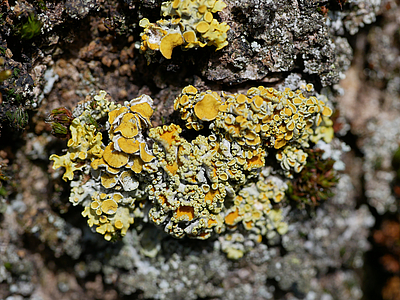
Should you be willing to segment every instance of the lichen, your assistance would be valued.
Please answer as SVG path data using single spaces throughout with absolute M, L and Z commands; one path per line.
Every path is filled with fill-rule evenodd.
M 145 29 L 141 34 L 142 43 L 141 48 L 147 55 L 151 55 L 158 51 L 167 59 L 171 59 L 172 52 L 175 47 L 180 46 L 185 50 L 188 49 L 213 45 L 217 47 L 216 51 L 228 45 L 226 32 L 231 28 L 225 23 L 220 23 L 214 18 L 213 14 L 222 10 L 226 5 L 222 0 L 198 0 L 194 1 L 186 0 L 176 0 L 171 1 L 163 2 L 161 8 L 161 15 L 167 19 L 158 20 L 156 23 L 151 23 L 146 17 L 140 20 L 139 25 Z
M 238 240 L 253 245 L 262 241 L 263 237 L 272 238 L 277 234 L 283 235 L 289 230 L 282 209 L 286 205 L 284 200 L 289 180 L 306 166 L 308 157 L 307 150 L 324 117 L 324 125 L 328 125 L 332 110 L 322 101 L 313 96 L 303 96 L 313 91 L 312 85 L 306 85 L 303 90 L 293 91 L 288 88 L 281 92 L 272 88 L 259 87 L 249 89 L 246 94 L 217 93 L 212 91 L 200 92 L 193 86 L 185 87 L 175 101 L 174 109 L 179 112 L 188 130 L 192 130 L 193 139 L 189 140 L 182 135 L 182 127 L 173 123 L 153 128 L 150 119 L 153 113 L 153 100 L 148 96 L 144 95 L 120 105 L 106 99 L 106 93 L 102 91 L 91 100 L 80 104 L 73 113 L 74 117 L 69 128 L 68 152 L 61 157 L 54 154 L 50 157 L 54 162 L 53 168 L 66 167 L 63 179 L 71 181 L 71 203 L 84 206 L 82 216 L 87 217 L 89 226 L 109 240 L 124 236 L 135 219 L 153 223 L 175 238 L 207 239 L 212 236 L 221 235 L 221 241 L 229 241 L 220 247 L 231 258 L 239 258 L 253 247 L 238 246 Z M 209 135 L 196 134 L 201 129 Z M 103 134 L 98 131 L 103 127 Z

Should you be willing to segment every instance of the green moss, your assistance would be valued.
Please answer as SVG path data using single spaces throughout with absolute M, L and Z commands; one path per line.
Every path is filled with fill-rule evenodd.
M 52 128 L 52 132 L 51 133 L 55 136 L 59 138 L 65 139 L 70 138 L 71 134 L 69 128 L 73 120 L 71 111 L 64 107 L 59 107 L 61 108 L 53 109 L 51 113 L 46 120 L 46 122 L 50 124 Z
M 7 196 L 7 192 L 5 188 L 2 186 L 0 188 L 0 196 L 4 197 Z
M 26 111 L 22 108 L 18 107 L 15 111 L 7 111 L 6 114 L 8 120 L 12 126 L 18 129 L 24 129 L 26 126 L 28 122 L 28 115 Z
M 98 131 L 99 127 L 99 126 L 97 122 L 93 117 L 89 115 L 89 123 L 90 125 L 94 125 Z
M 397 176 L 396 176 L 398 181 L 400 181 L 400 146 L 395 152 L 393 156 L 392 163 L 392 165 L 395 171 Z
M 307 154 L 308 154 L 307 163 L 303 170 L 297 175 L 293 181 L 288 184 L 288 189 L 286 192 L 287 197 L 291 200 L 297 202 L 300 208 L 304 208 L 306 206 L 314 207 L 318 205 L 323 201 L 333 196 L 332 188 L 336 186 L 339 180 L 333 168 L 335 161 L 331 159 L 322 159 L 323 150 L 318 149 L 316 150 L 306 150 Z
M 20 73 L 20 69 L 18 68 L 14 68 L 13 71 L 13 75 L 14 77 L 18 77 L 19 73 Z
M 42 0 L 38 0 L 40 1 L 37 1 L 38 6 L 42 11 L 46 11 L 47 9 L 47 8 L 44 1 Z
M 13 88 L 11 88 L 7 91 L 7 95 L 9 99 L 12 99 L 17 102 L 15 103 L 20 103 L 22 99 L 22 97 L 19 93 L 18 95 Z
M 12 267 L 12 264 L 8 262 L 6 262 L 5 261 L 4 266 L 6 269 L 6 270 L 11 271 Z
M 28 40 L 40 34 L 42 25 L 44 25 L 36 18 L 38 17 L 34 14 L 32 12 L 29 16 L 27 21 L 19 26 L 19 28 L 18 32 L 22 39 L 24 39 Z

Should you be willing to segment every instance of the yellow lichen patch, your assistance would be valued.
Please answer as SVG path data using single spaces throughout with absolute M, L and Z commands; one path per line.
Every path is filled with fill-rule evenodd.
M 51 155 L 49 159 L 54 161 L 53 165 L 53 169 L 57 169 L 61 167 L 65 167 L 65 172 L 62 177 L 64 181 L 71 180 L 73 180 L 74 175 L 74 171 L 81 170 L 83 166 L 84 165 L 80 164 L 74 162 L 70 160 L 69 155 L 69 154 L 64 155 L 60 157 L 60 156 L 54 154 L 52 155 Z
M 177 162 L 173 162 L 172 164 L 168 163 L 166 164 L 165 169 L 173 175 L 177 174 L 178 168 L 179 167 Z
M 248 139 L 247 137 L 246 142 L 246 144 L 250 146 L 255 146 L 260 144 L 261 140 L 262 139 L 258 136 L 256 136 L 252 139 Z M 252 135 L 255 135 L 253 131 Z M 256 134 L 256 131 L 255 132 Z
M 187 94 L 196 94 L 198 90 L 193 86 L 192 85 L 188 85 L 190 86 L 185 86 L 187 87 L 183 88 L 182 93 Z
M 327 106 L 324 106 L 322 113 L 322 115 L 328 117 L 332 115 L 332 109 Z
M 139 144 L 140 144 L 137 140 L 124 138 L 125 137 L 120 137 L 117 141 L 119 148 L 124 152 L 128 154 L 132 154 L 137 152 L 140 149 Z
M 331 113 L 323 96 L 305 97 L 300 90 L 296 91 L 259 87 L 251 88 L 244 94 L 217 93 L 212 91 L 199 92 L 194 86 L 185 87 L 173 105 L 180 114 L 186 128 L 184 134 L 185 138 L 180 136 L 181 129 L 178 125 L 172 124 L 150 129 L 148 135 L 144 131 L 151 127 L 150 118 L 153 114 L 151 98 L 145 95 L 120 105 L 110 104 L 101 96 L 102 104 L 81 106 L 74 114 L 83 114 L 73 121 L 67 155 L 63 157 L 52 156 L 55 167 L 72 165 L 64 175 L 72 180 L 70 201 L 75 205 L 79 204 L 85 207 L 82 214 L 93 229 L 102 234 L 107 241 L 124 235 L 135 217 L 141 219 L 141 223 L 152 221 L 173 237 L 205 239 L 228 230 L 233 234 L 220 235 L 221 247 L 231 257 L 240 257 L 256 242 L 260 242 L 263 236 L 269 238 L 276 232 L 283 235 L 288 229 L 282 211 L 275 209 L 283 206 L 287 182 L 296 172 L 300 172 L 307 162 L 307 154 L 305 150 L 314 139 L 328 139 L 333 125 L 328 117 Z M 184 28 L 180 24 L 185 21 L 185 16 L 174 16 L 157 25 L 161 29 L 153 35 L 142 36 L 147 43 L 157 42 L 156 34 L 160 34 L 160 41 L 169 24 L 175 22 L 175 33 Z M 200 2 L 205 16 L 197 17 L 211 27 L 204 34 L 212 34 L 217 28 L 208 7 L 211 2 Z M 175 3 L 180 11 L 182 2 L 191 5 L 197 1 L 180 0 Z M 207 126 L 208 136 L 198 135 L 195 131 Z M 202 35 L 191 28 L 197 35 L 190 38 L 203 39 Z M 106 146 L 102 144 L 102 136 L 111 142 Z M 106 128 L 108 132 L 99 133 L 96 128 Z M 267 153 L 269 161 L 266 167 Z
M 234 136 L 240 135 L 239 134 L 241 130 L 241 128 L 240 124 L 234 124 L 232 125 L 228 124 L 227 126 L 226 124 L 227 132 L 230 134 Z
M 201 33 L 205 33 L 210 27 L 210 26 L 207 22 L 203 21 L 201 22 L 199 22 L 196 27 L 196 30 Z
M 179 7 L 180 1 L 181 0 L 174 0 L 172 3 L 172 8 L 177 9 Z
M 190 237 L 194 237 L 198 239 L 204 240 L 209 238 L 210 237 L 212 232 L 210 231 L 206 232 L 203 232 L 195 236 L 189 235 Z
M 120 171 L 119 168 L 113 168 L 108 165 L 104 160 L 102 156 L 101 158 L 93 160 L 91 163 L 91 167 L 95 170 L 96 170 L 100 167 L 105 167 L 106 171 L 111 174 L 116 174 Z
M 116 118 L 116 117 L 129 110 L 125 107 L 121 107 L 121 108 L 113 110 L 114 111 L 109 112 L 108 116 L 108 120 L 110 124 L 113 124 Z
M 205 12 L 204 19 L 205 21 L 209 23 L 211 23 L 213 19 L 213 16 L 211 12 L 207 12 L 206 14 Z
M 235 208 L 235 210 L 229 212 L 225 217 L 225 224 L 229 226 L 233 226 L 237 224 L 241 219 L 241 216 L 239 214 L 239 209 L 237 208 Z
M 229 25 L 228 25 L 224 22 L 225 23 L 220 23 L 215 19 L 213 19 L 210 25 L 208 30 L 206 32 L 202 34 L 202 37 L 210 41 L 207 44 L 214 45 L 218 48 L 215 50 L 220 50 L 228 44 L 226 32 L 230 29 Z
M 184 37 L 186 43 L 192 43 L 196 42 L 197 38 L 196 39 L 196 35 L 194 31 L 187 31 L 183 33 L 183 37 Z
M 103 173 L 101 176 L 101 184 L 106 188 L 110 188 L 114 187 L 117 183 L 118 182 L 118 178 L 116 176 L 108 174 L 109 173 Z
M 110 166 L 114 168 L 120 168 L 127 164 L 129 157 L 129 155 L 123 152 L 117 151 L 114 148 L 114 144 L 112 141 L 105 149 L 103 155 L 104 161 Z
M 246 160 L 246 164 L 244 167 L 245 170 L 250 170 L 260 168 L 264 166 L 265 164 L 265 158 L 264 158 L 266 154 L 264 150 L 261 150 L 260 153 L 255 154 L 250 158 Z
M 122 221 L 120 220 L 116 220 L 114 226 L 118 229 L 122 229 L 123 227 L 124 226 Z
M 136 173 L 140 173 L 141 172 L 143 168 L 144 162 L 139 156 L 135 156 L 132 158 L 133 164 L 132 162 L 131 170 Z
M 106 199 L 108 200 L 103 201 L 101 205 L 102 212 L 108 214 L 113 214 L 117 211 L 118 205 L 115 201 L 116 200 L 110 199 Z
M 135 104 L 130 107 L 130 110 L 135 113 L 137 113 L 143 118 L 147 120 L 147 123 L 150 123 L 150 118 L 153 114 L 153 110 L 150 105 L 149 103 L 145 102 L 143 103 Z
M 161 40 L 160 47 L 160 51 L 163 56 L 168 59 L 171 59 L 172 53 L 173 48 L 174 48 L 183 44 L 184 42 L 182 35 L 178 33 L 171 33 L 164 36 Z
M 213 13 L 220 11 L 221 11 L 227 6 L 226 3 L 221 0 L 217 0 L 214 4 L 214 5 L 211 11 Z
M 105 164 L 105 162 L 103 158 L 101 156 L 101 158 L 93 160 L 91 163 L 91 167 L 95 170 L 97 170 L 98 169 L 100 165 Z M 50 158 L 51 160 L 51 157 Z
M 277 193 L 274 199 L 274 202 L 278 203 L 281 202 L 282 198 L 283 200 L 284 194 L 283 192 L 279 192 L 281 193 Z
M 281 168 L 284 170 L 285 174 L 288 178 L 292 178 L 292 174 L 291 174 L 293 170 L 297 173 L 298 173 L 302 170 L 306 163 L 307 155 L 302 149 L 298 149 L 292 146 L 288 145 L 284 148 L 279 150 L 276 155 L 276 159 L 280 162 Z
M 67 143 L 68 149 L 68 153 L 60 157 L 54 154 L 50 156 L 50 159 L 54 161 L 53 168 L 54 169 L 61 167 L 65 167 L 66 171 L 63 176 L 63 180 L 73 180 L 73 172 L 77 170 L 82 170 L 85 164 L 84 160 L 91 160 L 102 156 L 103 152 L 102 147 L 102 138 L 100 133 L 96 131 L 96 127 L 88 124 L 78 118 L 75 118 L 70 126 L 71 136 Z
M 218 225 L 218 221 L 214 219 L 210 219 L 212 218 L 208 219 L 207 227 L 210 228 L 214 227 L 214 226 Z
M 110 240 L 118 231 L 123 236 L 125 235 L 131 223 L 133 225 L 134 220 L 131 214 L 130 208 L 124 206 L 125 204 L 121 203 L 120 206 L 117 202 L 123 199 L 122 195 L 118 193 L 104 194 L 96 191 L 92 195 L 92 201 L 88 207 L 87 205 L 82 213 L 83 216 L 88 218 L 87 223 L 88 221 L 89 226 L 96 226 L 96 232 L 102 234 L 106 240 Z
M 160 50 L 163 56 L 170 60 L 173 48 L 180 45 L 187 49 L 197 47 L 203 47 L 207 45 L 213 45 L 217 46 L 217 50 L 227 45 L 227 37 L 226 33 L 229 27 L 226 23 L 220 23 L 214 18 L 213 13 L 220 11 L 227 5 L 221 1 L 188 0 L 172 1 L 163 2 L 161 6 L 161 14 L 168 19 L 160 19 L 155 23 L 151 23 L 145 18 L 139 21 L 139 25 L 145 29 L 141 34 L 142 43 L 140 47 L 142 51 L 145 51 L 149 61 L 150 61 L 149 55 L 155 54 L 150 50 Z
M 176 217 L 178 220 L 187 221 L 192 221 L 194 217 L 194 208 L 189 206 L 179 206 L 177 210 L 176 211 Z
M 274 147 L 275 149 L 279 149 L 286 145 L 286 140 L 284 139 L 277 139 L 275 142 Z
M 139 132 L 138 125 L 137 127 L 135 116 L 131 113 L 125 113 L 123 117 L 121 122 L 119 126 L 118 126 L 114 129 L 114 133 L 116 133 L 120 132 L 122 136 L 129 139 L 135 137 Z
M 211 121 L 215 119 L 217 116 L 219 111 L 219 107 L 221 103 L 221 102 L 210 94 L 206 94 L 201 101 L 197 102 L 195 106 L 194 107 L 194 111 L 197 117 L 201 120 L 207 121 Z
M 139 144 L 140 152 L 140 157 L 144 162 L 148 162 L 152 161 L 155 157 L 150 153 L 148 152 L 146 143 L 141 143 Z
M 210 191 L 206 193 L 205 197 L 204 199 L 207 204 L 212 204 L 215 200 L 216 202 L 217 195 L 220 195 L 220 193 L 218 189 L 210 189 Z
M 150 129 L 150 136 L 154 139 L 160 142 L 164 148 L 168 151 L 171 147 L 177 144 L 181 141 L 181 139 L 179 135 L 180 134 L 182 130 L 179 125 L 171 124 L 168 126 L 164 125 L 163 127 L 159 127 L 152 129 Z
M 333 122 L 327 117 L 323 116 L 323 121 L 322 125 L 316 128 L 313 133 L 310 139 L 313 143 L 317 143 L 319 140 L 323 139 L 325 143 L 330 143 L 332 140 L 334 136 Z
M 157 200 L 162 206 L 167 205 L 169 204 L 165 195 L 161 194 L 160 194 L 156 196 Z
M 132 191 L 138 188 L 139 184 L 140 183 L 136 180 L 133 172 L 129 170 L 125 170 L 120 174 L 119 181 L 120 182 L 122 186 L 124 191 Z M 116 196 L 117 194 L 114 195 L 114 200 L 116 200 L 117 202 Z
M 244 221 L 243 224 L 245 229 L 247 230 L 251 230 L 254 226 L 254 222 L 252 221 Z

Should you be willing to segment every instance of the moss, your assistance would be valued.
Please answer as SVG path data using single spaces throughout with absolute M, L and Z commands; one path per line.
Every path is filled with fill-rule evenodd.
M 396 176 L 398 181 L 400 181 L 400 146 L 395 152 L 393 156 L 392 163 L 392 165 L 394 169 L 396 172 Z
M 313 207 L 318 206 L 321 202 L 326 200 L 334 195 L 332 190 L 337 184 L 339 180 L 333 168 L 335 161 L 332 159 L 322 159 L 322 155 L 324 151 L 319 149 L 315 150 L 308 149 L 304 151 L 308 154 L 307 163 L 302 171 L 296 175 L 294 181 L 288 184 L 289 188 L 286 192 L 287 197 L 291 200 L 297 202 L 299 207 L 303 208 L 306 206 Z
M 54 109 L 46 120 L 46 122 L 50 124 L 52 129 L 52 134 L 57 137 L 63 139 L 69 139 L 71 135 L 70 129 L 69 128 L 72 122 L 73 118 L 72 119 L 72 114 L 67 108 L 63 107 L 55 109 Z
M 16 68 L 14 68 L 13 71 L 13 75 L 14 77 L 18 77 L 19 73 L 20 73 L 20 69 Z
M 8 120 L 12 126 L 18 129 L 24 129 L 28 123 L 28 114 L 23 108 L 19 107 L 15 109 L 17 110 L 12 111 L 8 111 L 6 112 L 6 116 Z
M 21 36 L 22 39 L 29 40 L 40 34 L 42 25 L 43 25 L 41 21 L 38 20 L 37 16 L 33 13 L 32 12 L 29 16 L 27 21 L 23 23 L 19 26 L 18 27 L 17 33 Z
M 5 267 L 7 271 L 11 271 L 12 269 L 12 264 L 8 262 L 6 262 L 4 263 L 4 267 Z

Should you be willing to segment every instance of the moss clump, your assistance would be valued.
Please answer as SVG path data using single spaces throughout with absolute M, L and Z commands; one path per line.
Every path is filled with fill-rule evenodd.
M 314 150 L 310 149 L 304 150 L 308 155 L 306 164 L 302 171 L 298 174 L 296 176 L 293 181 L 288 183 L 288 190 L 285 192 L 288 198 L 298 203 L 300 208 L 304 208 L 308 206 L 314 207 L 319 205 L 321 202 L 326 200 L 335 194 L 331 191 L 337 184 L 339 180 L 333 167 L 335 160 L 329 158 L 327 159 L 322 159 L 323 150 L 319 149 Z
M 61 108 L 53 109 L 51 112 L 49 116 L 46 121 L 48 123 L 51 125 L 52 131 L 51 133 L 55 136 L 62 139 L 69 139 L 71 136 L 71 132 L 69 128 L 71 124 L 73 119 L 71 111 L 64 107 L 59 107 Z
M 17 32 L 21 37 L 22 39 L 29 40 L 36 36 L 40 34 L 42 26 L 42 22 L 38 20 L 37 16 L 35 14 L 31 13 L 28 18 L 26 22 L 22 23 L 18 28 Z
M 14 111 L 8 111 L 6 112 L 6 116 L 9 122 L 12 126 L 13 127 L 19 129 L 24 129 L 28 123 L 28 119 L 29 119 L 27 112 L 21 107 L 17 107 Z

